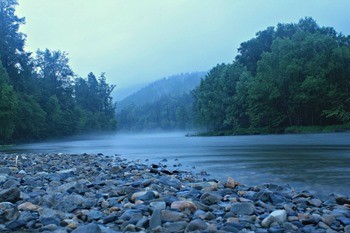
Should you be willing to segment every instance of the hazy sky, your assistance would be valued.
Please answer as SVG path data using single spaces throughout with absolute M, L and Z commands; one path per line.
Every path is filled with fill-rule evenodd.
M 311 16 L 322 26 L 332 26 L 338 31 L 346 35 L 350 34 L 350 0 L 213 0 L 36 0 L 19 0 L 18 15 L 26 17 L 26 23 L 21 30 L 27 34 L 27 49 L 31 51 L 48 48 L 52 50 L 60 50 L 68 52 L 71 66 L 77 75 L 84 77 L 91 71 L 97 74 L 106 72 L 107 80 L 120 88 L 139 83 L 143 83 L 179 73 L 208 70 L 218 63 L 233 61 L 240 43 L 253 37 L 257 31 L 262 30 L 269 26 L 274 26 L 279 22 L 285 23 L 296 22 L 302 17 Z

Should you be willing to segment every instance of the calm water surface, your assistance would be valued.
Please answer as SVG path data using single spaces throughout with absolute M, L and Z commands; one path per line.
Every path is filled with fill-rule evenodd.
M 213 178 L 224 180 L 230 175 L 242 183 L 249 185 L 256 185 L 266 183 L 289 184 L 300 190 L 312 190 L 323 197 L 331 193 L 341 193 L 350 196 L 350 133 L 320 134 L 290 135 L 237 136 L 229 137 L 185 137 L 183 132 L 163 134 L 116 135 L 70 138 L 62 141 L 28 144 L 17 146 L 11 150 L 28 152 L 81 153 L 103 153 L 107 155 L 120 154 L 123 158 L 148 160 L 157 163 L 166 157 L 169 167 L 180 162 L 184 166 L 180 169 L 192 169 L 195 165 L 195 171 L 206 170 Z

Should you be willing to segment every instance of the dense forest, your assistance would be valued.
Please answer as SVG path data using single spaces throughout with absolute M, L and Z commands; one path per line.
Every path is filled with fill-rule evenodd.
M 0 5 L 0 143 L 63 136 L 95 130 L 111 130 L 116 128 L 115 111 L 115 105 L 112 101 L 111 94 L 115 86 L 107 84 L 104 73 L 97 77 L 91 72 L 85 79 L 76 76 L 68 64 L 68 58 L 66 53 L 61 51 L 39 50 L 34 54 L 24 50 L 26 36 L 18 30 L 25 22 L 24 18 L 16 17 L 15 10 L 18 0 L 1 0 Z
M 258 32 L 255 37 L 241 44 L 238 50 L 238 54 L 233 62 L 229 64 L 219 64 L 210 71 L 194 91 L 195 120 L 198 124 L 214 134 L 255 133 L 276 133 L 297 131 L 304 127 L 338 125 L 342 125 L 337 128 L 350 128 L 350 36 L 345 36 L 337 32 L 331 27 L 321 27 L 311 18 L 303 18 L 298 23 L 280 24 L 275 27 L 269 27 L 265 30 Z
M 131 95 L 118 103 L 118 109 L 117 113 L 118 125 L 118 130 L 131 131 L 158 130 L 180 130 L 193 128 L 194 123 L 193 120 L 193 98 L 191 91 L 198 86 L 201 80 L 205 76 L 205 72 L 195 72 L 193 73 L 189 73 L 171 76 L 152 83 Z

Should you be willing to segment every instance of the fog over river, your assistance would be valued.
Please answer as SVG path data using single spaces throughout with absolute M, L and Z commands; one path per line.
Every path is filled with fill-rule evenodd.
M 245 185 L 256 185 L 265 183 L 288 184 L 300 190 L 312 190 L 323 196 L 333 193 L 341 193 L 350 196 L 350 133 L 282 135 L 239 136 L 225 137 L 185 137 L 185 133 L 163 133 L 161 134 L 143 134 L 131 135 L 121 134 L 78 137 L 57 141 L 19 145 L 10 149 L 14 151 L 41 153 L 51 152 L 56 153 L 102 153 L 106 155 L 113 155 L 117 154 L 124 158 L 135 160 L 139 159 L 143 161 L 148 159 L 147 163 L 158 163 L 165 158 L 168 162 L 161 162 L 167 164 L 169 169 L 191 170 L 198 172 L 203 170 L 211 174 L 210 178 L 225 180 L 229 175 Z M 179 163 L 183 164 L 180 168 L 172 166 Z

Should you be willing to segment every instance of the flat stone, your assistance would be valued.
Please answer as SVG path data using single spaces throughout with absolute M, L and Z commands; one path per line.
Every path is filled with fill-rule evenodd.
M 312 199 L 308 201 L 307 201 L 311 206 L 320 207 L 322 205 L 322 201 L 318 199 L 314 198 Z
M 235 215 L 251 215 L 255 212 L 255 208 L 253 204 L 249 203 L 235 203 L 237 204 L 233 204 L 233 206 L 231 208 L 231 212 Z
M 18 207 L 19 210 L 26 211 L 37 211 L 40 207 L 40 206 L 33 204 L 30 202 L 27 202 L 20 204 Z
M 161 213 L 161 217 L 162 221 L 167 222 L 175 222 L 183 220 L 184 215 L 180 212 L 168 210 L 162 210 Z
M 155 202 L 151 202 L 150 205 L 152 208 L 157 209 L 165 209 L 166 207 L 166 203 L 162 201 L 157 201 Z

